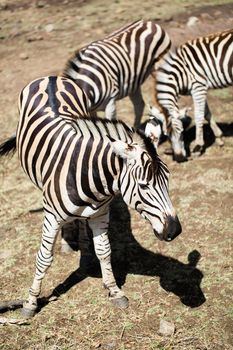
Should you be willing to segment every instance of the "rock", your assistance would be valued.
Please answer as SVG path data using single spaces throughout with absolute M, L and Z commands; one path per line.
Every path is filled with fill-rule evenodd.
M 38 35 L 34 36 L 31 36 L 27 38 L 27 41 L 30 42 L 39 41 L 43 40 L 43 37 L 39 35 L 37 36 Z
M 45 7 L 46 3 L 45 1 L 41 0 L 40 0 L 36 2 L 35 5 L 37 8 L 41 8 Z
M 190 27 L 196 25 L 199 21 L 199 19 L 197 17 L 193 16 L 189 17 L 189 18 L 186 24 L 189 28 Z
M 54 29 L 54 25 L 53 24 L 49 24 L 45 26 L 45 31 L 48 33 L 52 32 Z
M 28 54 L 24 52 L 22 52 L 19 56 L 19 57 L 21 60 L 25 60 L 29 58 Z
M 0 11 L 3 10 L 7 10 L 8 9 L 8 5 L 6 3 L 2 3 L 1 5 L 0 3 Z
M 173 21 L 173 17 L 171 16 L 167 18 L 166 17 L 164 21 L 166 22 L 170 22 Z
M 216 17 L 220 17 L 223 16 L 222 12 L 219 10 L 218 10 L 214 12 L 214 16 Z
M 212 20 L 213 18 L 210 14 L 206 13 L 203 13 L 200 15 L 201 19 L 206 20 Z
M 78 15 L 74 17 L 79 21 L 82 21 L 86 18 L 83 16 Z
M 124 8 L 120 8 L 120 7 L 116 9 L 115 12 L 117 14 L 122 14 L 126 11 L 125 10 Z
M 174 323 L 166 321 L 167 320 L 160 320 L 160 322 L 159 333 L 164 336 L 171 336 L 173 335 L 175 331 L 175 327 Z
M 116 349 L 116 342 L 114 341 L 107 343 L 106 346 L 107 349 L 111 350 L 114 349 L 112 350 Z

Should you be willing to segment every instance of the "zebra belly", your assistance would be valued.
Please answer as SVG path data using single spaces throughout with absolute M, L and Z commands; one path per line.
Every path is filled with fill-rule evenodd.
M 58 221 L 71 221 L 75 219 L 86 220 L 86 219 L 95 218 L 104 214 L 108 211 L 108 207 L 113 197 L 106 197 L 102 200 L 93 202 L 93 200 L 83 195 L 81 196 L 78 192 L 71 195 L 67 191 L 59 190 L 49 182 L 43 191 L 44 200 L 53 211 L 57 217 Z

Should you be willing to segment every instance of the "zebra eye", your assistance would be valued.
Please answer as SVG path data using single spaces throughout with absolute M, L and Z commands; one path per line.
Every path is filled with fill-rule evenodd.
M 146 183 L 139 183 L 140 188 L 146 190 L 144 189 L 148 189 L 148 185 L 150 184 Z

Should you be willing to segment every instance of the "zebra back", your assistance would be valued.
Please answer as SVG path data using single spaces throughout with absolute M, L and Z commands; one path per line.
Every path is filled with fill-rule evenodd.
M 65 76 L 74 80 L 85 90 L 89 98 L 92 102 L 92 108 L 95 109 L 112 97 L 119 99 L 129 95 L 138 89 L 154 68 L 155 64 L 170 47 L 170 39 L 167 33 L 158 25 L 152 21 L 145 21 L 141 20 L 132 23 L 114 32 L 102 40 L 97 40 L 77 51 L 73 57 L 69 60 L 63 73 Z
M 196 84 L 204 85 L 208 88 L 222 88 L 233 84 L 233 29 L 217 33 L 208 35 L 210 36 L 201 37 L 188 41 L 165 55 L 162 60 L 156 75 L 158 98 L 159 102 L 169 100 L 169 95 L 171 100 L 175 98 L 171 96 L 185 95 L 190 94 L 192 89 L 194 89 Z M 166 93 L 165 85 L 169 86 Z
M 88 108 L 90 103 L 84 91 L 70 79 L 64 77 L 54 76 L 47 76 L 33 81 L 24 88 L 19 96 L 19 110 L 23 112 L 26 115 L 32 115 L 32 112 L 42 114 L 46 111 L 55 117 L 56 116 L 62 116 L 67 119 L 72 118 L 77 118 L 84 115 L 89 115 Z M 39 101 L 40 98 L 44 101 L 40 104 L 36 99 L 36 97 Z M 37 103 L 41 108 L 40 112 L 36 108 L 38 108 Z M 46 96 L 46 101 L 42 99 Z M 23 100 L 24 96 L 26 100 Z

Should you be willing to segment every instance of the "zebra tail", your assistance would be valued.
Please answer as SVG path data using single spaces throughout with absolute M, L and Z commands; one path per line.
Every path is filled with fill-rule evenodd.
M 11 137 L 1 144 L 0 145 L 0 157 L 5 156 L 9 156 L 7 155 L 11 154 L 13 155 L 16 150 L 16 135 L 12 135 Z

